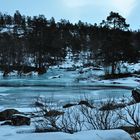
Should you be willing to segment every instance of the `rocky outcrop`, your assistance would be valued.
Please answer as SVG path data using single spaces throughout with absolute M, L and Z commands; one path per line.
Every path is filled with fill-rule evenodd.
M 10 120 L 7 120 L 0 124 L 3 125 L 8 125 L 17 126 L 26 125 L 30 125 L 31 121 L 32 120 L 28 117 L 20 114 L 14 114 L 11 118 Z
M 38 67 L 34 67 L 25 65 L 9 65 L 11 66 L 7 65 L 0 65 L 0 68 L 3 72 L 3 77 L 5 77 L 9 76 L 11 72 L 15 72 L 16 70 L 17 74 L 18 77 L 18 75 L 21 76 L 32 76 L 33 71 L 34 72 L 39 74 L 43 74 L 47 72 L 48 67 L 43 66 L 39 68 Z
M 5 110 L 0 112 L 0 121 L 4 121 L 4 122 L 0 124 L 2 125 L 11 125 L 15 126 L 26 125 L 30 125 L 31 120 L 30 119 L 30 118 L 22 114 L 22 113 L 15 109 L 7 109 Z
M 15 126 L 28 125 L 30 125 L 31 121 L 32 120 L 28 117 L 24 115 L 18 114 L 16 114 L 12 116 L 11 121 L 12 125 Z
M 18 110 L 14 109 L 7 109 L 5 110 L 0 112 L 0 121 L 11 120 L 12 116 L 15 114 L 20 114 L 20 112 Z

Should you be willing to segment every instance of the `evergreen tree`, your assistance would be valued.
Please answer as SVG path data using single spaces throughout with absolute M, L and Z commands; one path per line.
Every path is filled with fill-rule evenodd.
M 106 21 L 103 22 L 102 26 L 105 28 L 111 29 L 107 31 L 102 42 L 102 50 L 103 62 L 106 68 L 106 66 L 111 66 L 111 74 L 115 74 L 116 70 L 119 69 L 119 65 L 118 64 L 125 61 L 129 61 L 128 60 L 130 56 L 128 54 L 130 50 L 133 50 L 131 43 L 131 36 L 128 31 L 124 31 L 127 30 L 128 30 L 129 25 L 125 23 L 125 18 L 124 18 L 117 13 L 111 12 L 109 16 L 108 16 Z

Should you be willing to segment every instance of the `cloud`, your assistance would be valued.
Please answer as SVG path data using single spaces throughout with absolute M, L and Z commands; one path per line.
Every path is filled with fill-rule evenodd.
M 90 8 L 94 7 L 93 8 L 93 12 L 95 8 L 96 10 L 97 8 L 98 6 L 98 9 L 102 11 L 104 9 L 106 9 L 108 11 L 116 11 L 123 15 L 123 16 L 128 17 L 131 13 L 135 6 L 136 6 L 137 0 L 103 0 L 105 1 L 99 0 L 62 0 L 63 5 L 68 8 L 70 9 L 74 9 L 76 12 L 76 10 L 79 11 L 79 10 L 83 13 L 84 10 Z
M 135 0 L 111 0 L 111 5 L 114 9 L 115 10 L 116 10 L 120 13 L 124 15 L 122 16 L 128 17 L 131 13 L 135 7 L 137 3 L 137 1 Z

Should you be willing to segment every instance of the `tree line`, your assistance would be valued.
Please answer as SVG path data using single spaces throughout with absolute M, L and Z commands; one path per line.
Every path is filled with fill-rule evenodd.
M 136 31 L 129 30 L 129 24 L 126 23 L 126 19 L 122 17 L 119 13 L 112 12 L 107 16 L 106 20 L 103 20 L 99 25 L 95 23 L 94 25 L 86 23 L 80 21 L 74 24 L 65 19 L 61 19 L 60 22 L 55 22 L 55 18 L 47 19 L 44 15 L 34 16 L 32 17 L 23 15 L 17 10 L 13 16 L 6 14 L 0 13 L 0 65 L 1 69 L 3 69 L 12 66 L 29 66 L 33 65 L 37 68 L 42 68 L 47 67 L 51 65 L 55 65 L 59 64 L 64 61 L 69 49 L 77 61 L 81 52 L 83 53 L 83 57 L 86 56 L 84 59 L 91 60 L 93 66 L 98 64 L 106 68 L 106 72 L 111 74 L 115 74 L 117 70 L 121 72 L 119 69 L 119 64 L 126 62 L 135 62 L 139 61 L 140 51 L 140 30 Z M 107 70 L 109 67 L 111 71 Z

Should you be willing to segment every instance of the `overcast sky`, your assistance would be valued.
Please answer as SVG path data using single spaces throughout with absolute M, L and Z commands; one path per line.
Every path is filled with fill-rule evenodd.
M 58 22 L 61 18 L 69 20 L 71 22 L 78 22 L 79 20 L 93 24 L 95 23 L 99 23 L 109 15 L 110 11 L 119 12 L 122 16 L 126 18 L 126 22 L 130 24 L 132 29 L 140 29 L 140 0 L 0 0 L 0 11 L 5 13 L 12 14 L 16 11 L 14 10 L 19 10 L 21 14 L 28 15 L 32 15 L 30 16 L 42 14 L 46 16 L 46 18 L 54 17 Z

